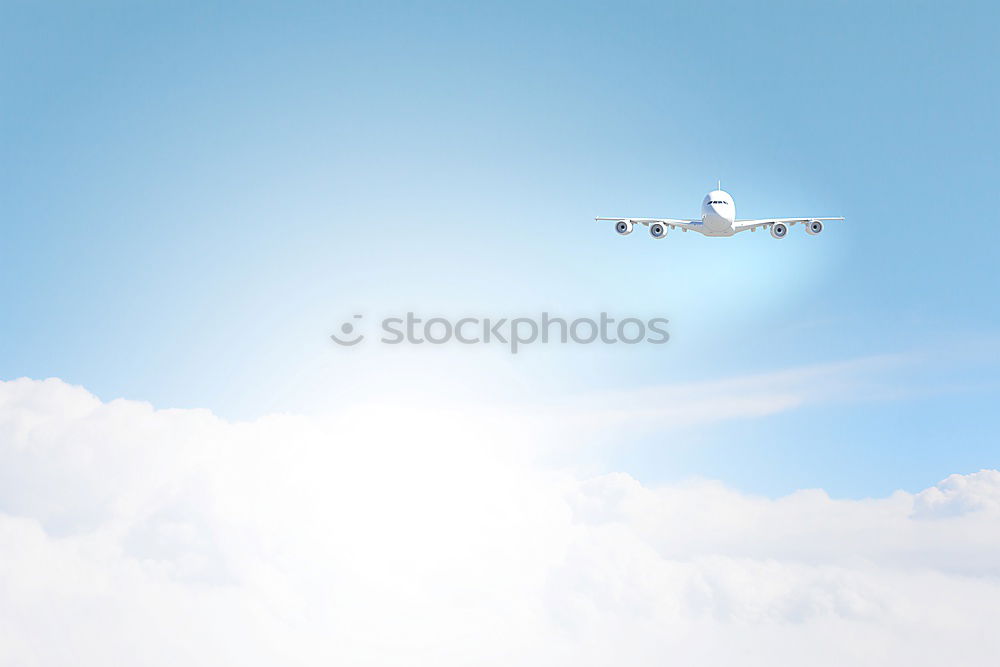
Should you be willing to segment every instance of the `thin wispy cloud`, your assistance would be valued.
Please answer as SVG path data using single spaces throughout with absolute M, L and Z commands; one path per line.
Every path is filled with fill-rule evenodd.
M 541 406 L 524 406 L 523 412 L 539 414 L 539 421 L 558 423 L 567 429 L 574 423 L 582 430 L 625 429 L 629 431 L 670 430 L 742 419 L 768 417 L 814 405 L 898 400 L 929 389 L 906 381 L 905 375 L 918 361 L 913 354 L 874 356 L 840 362 L 807 365 L 769 372 L 698 381 L 636 387 L 632 389 L 569 395 L 538 401 Z

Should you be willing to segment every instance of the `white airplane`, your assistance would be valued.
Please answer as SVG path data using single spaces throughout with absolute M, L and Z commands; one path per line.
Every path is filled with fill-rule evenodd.
M 824 228 L 824 221 L 843 221 L 844 217 L 778 218 L 743 220 L 736 219 L 734 199 L 730 194 L 722 190 L 720 182 L 719 188 L 708 193 L 703 200 L 701 208 L 702 216 L 696 220 L 644 218 L 597 217 L 596 221 L 616 221 L 615 228 L 620 235 L 631 234 L 636 223 L 648 226 L 652 237 L 658 239 L 666 238 L 668 228 L 695 231 L 706 236 L 719 237 L 727 237 L 743 231 L 755 231 L 759 228 L 768 227 L 773 238 L 780 239 L 787 235 L 789 227 L 799 223 L 805 223 L 807 234 L 814 235 L 821 233 Z

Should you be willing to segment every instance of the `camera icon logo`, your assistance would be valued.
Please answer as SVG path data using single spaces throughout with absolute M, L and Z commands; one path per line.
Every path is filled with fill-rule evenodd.
M 353 346 L 361 342 L 364 338 L 364 334 L 357 334 L 355 337 L 351 338 L 355 331 L 355 326 L 352 322 L 348 321 L 341 324 L 340 331 L 345 338 L 343 339 L 336 334 L 331 334 L 330 337 L 336 343 L 343 346 Z M 355 314 L 352 319 L 361 319 L 363 315 Z

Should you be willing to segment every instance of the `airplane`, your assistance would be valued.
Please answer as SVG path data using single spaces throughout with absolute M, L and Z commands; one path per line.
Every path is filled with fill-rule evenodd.
M 710 237 L 728 237 L 747 230 L 752 232 L 760 228 L 769 228 L 773 238 L 780 239 L 787 235 L 789 227 L 799 223 L 805 224 L 807 234 L 816 235 L 824 231 L 824 221 L 844 221 L 844 217 L 780 218 L 752 219 L 740 220 L 735 218 L 735 204 L 732 195 L 722 190 L 720 181 L 717 189 L 708 193 L 702 202 L 700 219 L 692 220 L 674 219 L 605 217 L 596 217 L 595 221 L 615 221 L 615 230 L 622 235 L 631 234 L 636 223 L 648 226 L 650 234 L 654 239 L 662 239 L 666 237 L 668 228 L 694 231 Z

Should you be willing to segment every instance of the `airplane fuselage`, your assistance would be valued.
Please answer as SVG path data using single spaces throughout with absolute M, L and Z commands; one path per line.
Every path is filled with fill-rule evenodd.
M 736 211 L 733 197 L 727 192 L 720 190 L 715 190 L 708 193 L 704 198 L 701 209 L 705 235 L 714 236 L 730 236 L 735 233 L 734 224 L 736 217 Z

